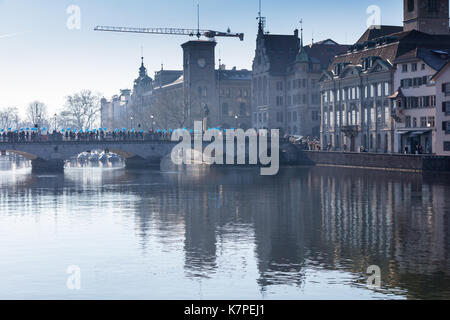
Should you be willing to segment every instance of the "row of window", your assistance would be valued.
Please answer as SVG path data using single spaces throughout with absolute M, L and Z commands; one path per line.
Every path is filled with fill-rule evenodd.
M 405 108 L 408 109 L 427 108 L 431 108 L 436 106 L 436 96 L 422 96 L 420 97 L 406 97 L 405 102 Z
M 418 71 L 418 64 L 416 63 L 412 63 L 410 68 L 411 72 L 414 72 Z M 409 65 L 407 64 L 403 64 L 402 67 L 402 72 L 407 73 L 409 69 Z M 425 65 L 423 62 L 421 65 L 421 70 L 425 70 Z
M 434 128 L 435 126 L 435 118 L 434 116 L 426 117 L 420 117 L 420 123 L 418 123 L 418 119 L 416 117 L 406 116 L 405 123 L 405 127 L 408 128 L 415 128 L 419 127 L 424 128 Z
M 297 111 L 293 111 L 291 112 L 287 112 L 286 115 L 286 119 L 287 123 L 300 121 L 300 116 Z M 256 114 L 255 112 L 254 117 L 254 122 L 267 122 L 268 118 L 268 116 L 267 112 L 264 112 Z M 321 112 L 314 110 L 311 115 L 313 116 L 311 117 L 312 121 L 319 121 L 320 119 L 320 113 Z M 277 112 L 276 115 L 276 121 L 280 123 L 284 122 L 284 112 Z
M 248 97 L 248 91 L 247 89 L 239 88 L 221 88 L 220 93 L 221 97 L 231 97 L 233 92 L 234 93 L 236 97 Z M 207 97 L 208 95 L 208 88 L 206 87 L 198 87 L 198 92 L 199 96 L 203 97 Z
M 238 97 L 248 97 L 248 91 L 247 89 L 239 88 L 221 88 L 220 91 L 220 95 L 223 97 L 231 97 L 232 95 Z
M 309 79 L 296 79 L 292 80 L 288 80 L 287 83 L 287 91 L 304 88 L 308 88 L 309 86 Z M 283 90 L 283 81 L 277 81 L 276 84 L 276 90 L 281 91 Z M 314 79 L 311 79 L 311 88 L 316 88 L 318 83 L 318 81 Z
M 412 78 L 402 79 L 400 83 L 401 88 L 405 89 L 408 88 L 415 87 L 419 87 L 423 85 L 427 85 L 429 83 L 428 78 L 428 76 L 422 76 L 424 77 L 420 77 Z
M 337 127 L 350 125 L 352 126 L 361 124 L 359 115 L 360 115 L 359 111 L 355 109 L 346 112 L 344 111 L 336 111 L 336 114 L 332 111 L 324 112 L 324 127 L 330 127 L 335 123 Z M 391 120 L 391 111 L 389 107 L 384 107 L 384 114 L 382 107 L 378 107 L 376 111 L 375 108 L 367 108 L 363 110 L 362 119 L 361 118 L 362 124 L 366 124 L 368 125 L 378 123 L 378 124 L 388 126 Z M 335 120 L 334 115 L 337 115 Z
M 383 82 L 385 83 L 380 83 L 363 86 L 362 92 L 358 86 L 339 89 L 335 92 L 331 90 L 326 91 L 323 95 L 323 99 L 324 103 L 330 102 L 339 101 L 353 100 L 360 99 L 362 93 L 362 98 L 371 98 L 377 96 L 377 97 L 388 96 L 390 95 L 390 86 L 388 82 Z

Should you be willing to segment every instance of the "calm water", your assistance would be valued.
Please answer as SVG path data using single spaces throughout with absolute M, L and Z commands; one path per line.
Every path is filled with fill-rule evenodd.
M 0 299 L 7 299 L 97 299 L 386 299 L 450 298 L 450 178 L 446 176 L 426 176 L 411 174 L 319 168 L 284 168 L 277 177 L 261 177 L 256 169 L 218 169 L 184 172 L 131 171 L 120 168 L 68 168 L 64 175 L 36 175 L 18 165 L 0 160 Z M 81 290 L 68 290 L 66 268 L 75 264 L 81 268 Z M 366 287 L 368 265 L 378 265 L 381 269 L 382 288 L 375 290 Z

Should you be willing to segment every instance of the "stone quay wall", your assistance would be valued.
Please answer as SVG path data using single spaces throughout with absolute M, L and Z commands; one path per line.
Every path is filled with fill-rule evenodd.
M 424 171 L 443 172 L 450 172 L 450 157 L 446 156 L 420 155 L 388 154 L 364 153 L 338 152 L 311 151 L 301 151 L 299 155 L 299 164 L 302 165 L 329 166 L 376 169 L 385 170 L 405 171 L 420 172 Z

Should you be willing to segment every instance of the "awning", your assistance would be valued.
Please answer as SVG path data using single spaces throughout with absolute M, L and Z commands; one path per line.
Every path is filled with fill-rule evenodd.
M 399 131 L 401 130 L 397 131 L 400 135 L 408 135 L 412 137 L 418 136 L 430 133 L 432 131 L 430 130 L 414 130 L 416 131 L 411 130 L 405 131 Z

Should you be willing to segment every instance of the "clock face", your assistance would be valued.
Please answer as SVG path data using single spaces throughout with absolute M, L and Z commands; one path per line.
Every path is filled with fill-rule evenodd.
M 204 68 L 206 65 L 206 60 L 203 58 L 199 58 L 197 62 L 199 67 L 202 68 Z

